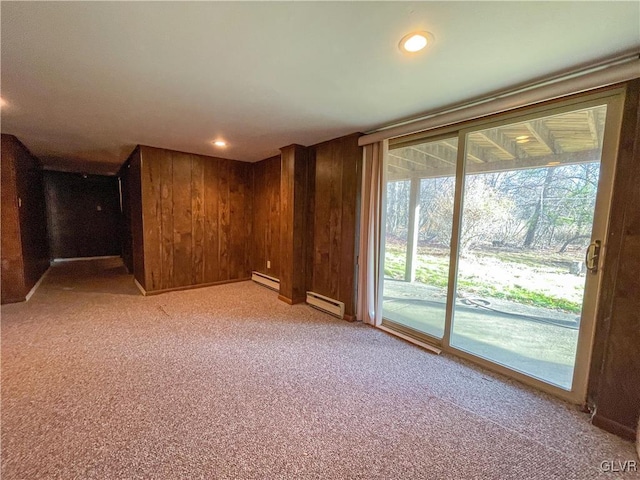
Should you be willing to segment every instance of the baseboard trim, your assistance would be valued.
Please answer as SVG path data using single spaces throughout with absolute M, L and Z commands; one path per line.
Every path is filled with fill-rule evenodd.
M 143 296 L 147 296 L 147 293 L 143 286 L 134 278 L 134 282 L 137 288 L 139 289 Z
M 609 432 L 620 437 L 633 442 L 636 440 L 636 432 L 631 428 L 627 426 L 621 424 L 613 420 L 601 416 L 596 413 L 592 419 L 592 424 L 599 428 Z
M 418 340 L 414 338 L 391 329 L 382 325 L 378 325 L 377 328 L 402 339 L 408 342 L 427 350 L 431 352 L 439 355 L 442 350 L 434 346 Z
M 156 295 L 178 291 L 190 290 L 195 289 L 226 284 L 236 283 L 241 282 L 247 281 L 251 281 L 251 277 L 247 277 L 245 278 L 219 281 L 194 285 L 185 286 L 159 290 L 146 290 L 134 279 L 135 282 L 138 287 L 145 296 L 149 296 Z
M 350 322 L 354 322 L 356 319 L 354 315 L 345 314 L 343 318 L 346 321 Z
M 292 305 L 305 303 L 305 299 L 304 297 L 297 299 L 294 300 L 280 294 L 279 293 L 278 298 L 278 299 L 288 304 L 288 305 Z
M 26 295 L 25 297 L 25 301 L 29 301 L 32 296 L 35 292 L 51 269 L 51 265 L 50 265 L 40 278 Z
M 283 302 L 288 304 L 289 305 L 293 305 L 293 301 L 289 298 L 279 294 L 277 299 Z
M 3 298 L 1 302 L 2 305 L 6 305 L 11 304 L 24 302 L 25 301 L 25 297 L 11 297 L 9 298 Z
M 83 261 L 89 261 L 94 260 L 103 259 L 122 258 L 118 255 L 113 255 L 111 256 L 105 256 L 83 257 L 61 258 L 57 258 L 53 259 L 53 262 L 58 263 L 66 262 Z

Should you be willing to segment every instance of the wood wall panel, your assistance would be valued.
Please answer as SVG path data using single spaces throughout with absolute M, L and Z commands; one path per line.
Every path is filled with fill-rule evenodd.
M 191 200 L 192 242 L 191 248 L 193 260 L 191 284 L 200 284 L 204 283 L 204 187 L 204 162 L 201 156 L 193 155 L 191 166 Z
M 18 190 L 21 201 L 20 216 L 22 251 L 24 267 L 25 287 L 30 290 L 47 270 L 50 264 L 49 247 L 47 231 L 46 205 L 43 172 L 37 159 L 30 154 L 26 148 L 20 148 L 19 152 L 17 170 Z
M 129 273 L 133 273 L 134 267 L 132 223 L 131 200 L 131 157 L 129 157 L 122 166 L 117 174 L 120 184 L 122 211 L 121 245 L 123 262 Z
M 253 209 L 252 222 L 251 269 L 276 278 L 280 278 L 280 187 L 281 163 L 280 155 L 252 164 L 253 176 Z M 271 263 L 267 268 L 267 261 Z
M 162 210 L 162 202 L 161 198 L 162 184 L 167 178 L 162 175 L 165 151 L 159 151 L 154 158 L 149 158 L 150 151 L 141 148 L 142 196 L 142 208 L 144 236 L 145 288 L 150 291 L 163 289 L 163 272 L 166 276 L 167 267 L 164 262 L 162 237 L 163 235 L 161 214 Z
M 357 145 L 358 135 L 343 139 L 341 143 L 342 151 L 342 197 L 343 201 L 341 206 L 342 214 L 341 233 L 339 243 L 341 262 L 339 292 L 339 298 L 350 299 L 346 302 L 346 314 L 353 319 L 355 315 L 355 284 L 356 260 L 358 240 L 358 233 L 360 178 L 358 174 L 361 169 L 362 159 L 362 148 Z M 344 262 L 346 261 L 350 262 L 347 266 Z
M 145 290 L 150 293 L 250 278 L 249 243 L 251 236 L 251 216 L 252 206 L 251 165 L 246 163 L 149 147 L 141 146 L 142 211 L 144 230 L 144 240 Z
M 173 175 L 172 179 L 173 191 L 173 230 L 174 234 L 173 245 L 173 280 L 162 287 L 169 288 L 193 285 L 192 278 L 194 261 L 192 249 L 192 238 L 193 238 L 191 180 L 192 168 L 191 155 L 173 154 Z M 162 265 L 168 263 L 168 258 L 162 257 Z
M 74 173 L 46 171 L 44 175 L 47 204 L 47 212 L 49 232 L 49 240 L 52 258 L 71 258 L 122 255 L 120 195 L 117 176 L 85 175 Z
M 252 215 L 253 207 L 252 184 L 252 165 L 245 163 L 237 163 L 235 166 L 239 186 L 236 207 L 239 214 L 237 222 L 239 226 L 239 233 L 240 237 L 246 239 L 246 243 L 242 245 L 239 252 L 239 256 L 242 260 L 237 273 L 237 278 L 243 278 L 247 272 L 251 273 L 251 251 L 252 247 L 250 243 L 252 236 Z M 235 242 L 237 252 L 239 247 Z
M 305 278 L 306 291 L 312 291 L 314 270 L 315 240 L 315 231 L 314 224 L 316 196 L 316 157 L 314 148 L 308 148 L 308 155 L 307 182 L 307 211 L 306 215 L 307 219 L 306 234 L 306 254 L 305 263 L 306 267 Z
M 315 172 L 313 222 L 313 270 L 310 289 L 315 292 L 345 302 L 345 317 L 352 319 L 355 313 L 355 278 L 358 198 L 360 188 L 358 173 L 362 159 L 362 150 L 357 144 L 359 133 L 312 146 Z
M 204 279 L 220 278 L 219 243 L 219 198 L 220 187 L 217 177 L 219 170 L 219 160 L 212 158 L 203 163 L 204 177 L 204 223 L 205 227 L 203 249 L 204 273 Z
M 343 205 L 342 177 L 343 173 L 342 158 L 340 149 L 336 141 L 329 143 L 330 148 L 328 159 L 330 163 L 331 181 L 329 187 L 329 229 L 330 233 L 329 238 L 329 264 L 330 272 L 328 284 L 331 298 L 339 298 L 340 293 L 341 273 L 343 269 L 341 250 Z M 345 265 L 344 271 L 352 266 Z M 318 155 L 315 160 L 318 161 Z
M 24 266 L 22 252 L 19 211 L 18 206 L 18 196 L 15 166 L 16 150 L 15 140 L 11 137 L 3 134 L 0 159 L 1 197 L 1 261 L 2 265 L 1 274 L 1 300 L 3 304 L 24 301 L 26 294 L 24 280 Z
M 145 266 L 143 214 L 142 211 L 142 177 L 140 148 L 136 148 L 129 158 L 129 166 L 128 185 L 130 204 L 128 208 L 131 216 L 131 241 L 133 272 L 135 278 L 140 285 L 146 288 L 146 277 Z
M 173 174 L 174 176 L 173 160 L 171 152 L 165 151 L 160 151 L 157 157 L 157 175 L 160 181 L 159 196 L 159 214 L 156 218 L 160 226 L 158 235 L 160 236 L 159 245 L 160 249 L 159 254 L 162 261 L 160 268 L 160 276 L 159 289 L 165 289 L 170 288 L 174 283 L 174 251 L 173 247 L 174 241 L 174 203 Z
M 268 203 L 269 199 L 265 183 L 265 165 L 268 161 L 264 160 L 253 164 L 253 200 L 252 221 L 253 225 L 252 244 L 252 270 L 258 271 L 267 274 L 267 268 L 266 264 L 267 260 L 266 248 L 267 242 L 267 231 L 269 219 L 268 211 L 269 207 Z
M 625 105 L 616 173 L 614 184 L 606 254 L 603 267 L 603 277 L 600 295 L 589 388 L 590 403 L 597 407 L 592 423 L 633 441 L 640 411 L 640 278 L 638 271 L 640 264 L 640 179 L 640 79 L 629 83 Z
M 230 220 L 229 231 L 229 238 L 242 238 L 245 227 L 244 222 L 246 222 L 245 214 L 243 190 L 241 187 L 242 179 L 242 173 L 237 165 L 231 165 L 229 171 L 229 216 Z M 229 266 L 229 270 L 231 278 L 239 278 L 240 274 L 244 268 L 244 254 L 250 245 L 230 242 L 228 254 Z
M 229 269 L 230 221 L 229 188 L 229 163 L 220 161 L 218 164 L 218 174 L 217 178 L 218 184 L 218 243 L 219 249 L 218 253 L 219 273 L 220 278 L 231 278 Z M 210 181 L 216 181 L 215 177 Z
M 42 171 L 40 163 L 16 137 L 3 134 L 1 146 L 1 162 L 2 226 L 2 303 L 7 303 L 25 300 L 27 294 L 48 268 L 49 264 L 46 211 Z

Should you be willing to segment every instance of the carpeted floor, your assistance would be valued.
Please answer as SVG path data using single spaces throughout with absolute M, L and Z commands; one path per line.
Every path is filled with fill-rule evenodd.
M 640 478 L 640 473 L 603 473 L 600 462 L 637 460 L 633 445 L 588 424 L 588 417 L 574 407 L 451 357 L 434 355 L 370 327 L 338 320 L 303 305 L 291 307 L 277 300 L 274 291 L 246 282 L 142 298 L 117 259 L 55 264 L 29 303 L 2 306 L 2 479 L 137 479 L 317 478 L 344 479 L 539 479 Z

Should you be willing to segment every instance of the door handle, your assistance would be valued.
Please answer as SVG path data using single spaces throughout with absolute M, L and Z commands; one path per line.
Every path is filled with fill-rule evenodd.
M 595 240 L 588 246 L 586 252 L 585 257 L 585 261 L 586 269 L 593 273 L 597 273 L 601 248 L 601 240 Z

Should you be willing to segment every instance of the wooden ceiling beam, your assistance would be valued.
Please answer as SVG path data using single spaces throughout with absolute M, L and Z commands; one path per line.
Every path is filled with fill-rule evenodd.
M 487 130 L 475 132 L 474 133 L 480 136 L 499 150 L 506 154 L 511 160 L 519 157 L 518 153 L 515 146 L 515 141 L 509 139 L 495 129 L 491 129 Z
M 586 110 L 587 122 L 589 127 L 590 133 L 594 141 L 596 148 L 600 148 L 600 144 L 598 132 L 596 126 L 596 122 L 593 109 Z
M 416 163 L 404 157 L 393 154 L 389 151 L 389 157 L 393 157 L 395 159 L 393 163 L 389 162 L 389 166 L 392 166 L 403 170 L 411 172 L 415 171 L 415 168 L 411 168 L 410 163 Z
M 455 161 L 455 157 L 452 161 L 450 158 L 446 158 L 446 152 L 438 148 L 438 145 L 431 145 L 428 150 L 422 150 L 416 146 L 408 147 L 409 148 L 430 157 L 442 162 L 455 165 L 456 159 Z M 431 150 L 435 147 L 438 154 L 434 154 Z
M 471 142 L 470 141 L 467 147 L 467 157 L 473 161 L 477 163 L 483 163 L 488 161 L 484 159 L 484 154 L 478 146 Z M 441 141 L 442 144 L 456 152 L 456 157 L 458 149 L 457 146 L 452 144 L 447 141 Z
M 430 157 L 439 161 L 447 163 L 445 160 L 429 152 L 418 149 L 416 146 L 412 146 L 408 147 L 405 147 L 411 150 L 419 153 L 425 156 Z
M 525 125 L 528 130 L 536 139 L 541 145 L 545 146 L 550 153 L 561 153 L 557 147 L 556 142 L 553 136 L 542 120 L 533 120 L 535 121 L 526 122 Z

